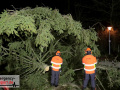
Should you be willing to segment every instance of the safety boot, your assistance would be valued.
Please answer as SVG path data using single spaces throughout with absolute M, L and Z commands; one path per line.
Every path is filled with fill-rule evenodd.
M 92 87 L 92 90 L 96 90 L 97 89 Z
M 83 87 L 82 90 L 85 90 L 87 88 Z
M 56 88 L 58 85 L 55 85 Z

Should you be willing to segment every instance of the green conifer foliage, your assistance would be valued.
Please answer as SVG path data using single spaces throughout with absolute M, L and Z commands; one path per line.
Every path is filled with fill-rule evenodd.
M 50 85 L 50 80 L 51 72 L 45 72 L 45 67 L 50 66 L 51 57 L 54 56 L 56 51 L 58 50 L 62 51 L 61 56 L 63 59 L 62 71 L 60 77 L 60 85 L 66 85 L 70 86 L 75 80 L 74 78 L 75 74 L 74 69 L 78 68 L 79 67 L 83 67 L 81 63 L 81 60 L 84 55 L 84 50 L 88 47 L 92 48 L 92 51 L 95 56 L 100 56 L 100 53 L 96 44 L 97 38 L 98 40 L 97 34 L 93 28 L 87 29 L 83 28 L 81 23 L 77 21 L 73 20 L 72 16 L 70 15 L 61 15 L 57 9 L 53 10 L 51 8 L 43 7 L 37 7 L 32 9 L 28 7 L 23 9 L 14 11 L 13 11 L 12 15 L 9 11 L 4 11 L 0 16 L 0 34 L 1 48 L 0 50 L 2 54 L 1 58 L 0 56 L 1 61 L 3 61 L 7 63 L 6 70 L 10 72 L 14 72 L 14 74 L 19 74 L 21 77 L 21 86 L 20 90 L 26 89 L 45 90 L 49 90 L 53 88 Z
M 18 36 L 19 36 L 18 32 L 20 31 L 24 31 L 25 34 L 26 36 L 27 34 L 25 32 L 26 31 L 32 34 L 32 33 L 36 33 L 35 25 L 34 24 L 34 20 L 29 16 L 26 17 L 22 15 L 18 15 L 16 10 L 16 12 L 15 12 L 11 15 L 6 11 L 4 12 L 0 15 L 0 35 L 3 35 L 4 33 L 8 35 L 9 37 L 11 33 L 12 34 Z

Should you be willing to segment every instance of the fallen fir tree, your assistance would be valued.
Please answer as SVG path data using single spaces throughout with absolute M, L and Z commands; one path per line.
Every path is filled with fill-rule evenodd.
M 84 29 L 79 21 L 75 21 L 70 14 L 66 15 L 61 15 L 57 9 L 53 10 L 51 8 L 45 7 L 37 7 L 32 9 L 28 7 L 20 10 L 5 10 L 0 16 L 0 50 L 1 55 L 0 57 L 1 65 L 5 64 L 6 65 L 5 69 L 7 70 L 7 74 L 19 74 L 21 78 L 20 80 L 21 86 L 21 87 L 17 89 L 21 90 L 26 89 L 26 90 L 30 89 L 31 90 L 49 90 L 54 88 L 50 86 L 50 82 L 51 70 L 49 67 L 51 65 L 50 62 L 51 58 L 54 56 L 56 51 L 59 50 L 62 52 L 61 56 L 63 59 L 62 71 L 60 75 L 60 79 L 59 83 L 61 89 L 61 87 L 68 90 L 79 90 L 82 86 L 82 81 L 83 80 L 79 81 L 74 77 L 78 76 L 74 70 L 78 68 L 83 68 L 83 65 L 81 64 L 81 60 L 84 55 L 85 55 L 84 51 L 88 46 L 92 49 L 93 55 L 98 56 L 100 56 L 100 53 L 97 47 L 99 47 L 95 44 L 97 40 L 98 39 L 97 34 L 93 28 L 85 29 Z M 97 87 L 103 88 L 100 82 Z M 82 71 L 80 71 L 80 74 L 83 75 Z M 101 79 L 101 76 L 97 78 Z

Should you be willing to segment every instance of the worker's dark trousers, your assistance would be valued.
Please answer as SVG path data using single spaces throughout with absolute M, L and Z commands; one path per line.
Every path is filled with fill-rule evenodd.
M 84 83 L 83 87 L 86 88 L 89 80 L 89 78 L 91 78 L 91 82 L 92 88 L 95 88 L 95 73 L 91 74 L 86 74 L 85 72 L 85 76 Z
M 54 71 L 52 70 L 51 80 L 51 84 L 58 85 L 59 77 L 60 71 Z

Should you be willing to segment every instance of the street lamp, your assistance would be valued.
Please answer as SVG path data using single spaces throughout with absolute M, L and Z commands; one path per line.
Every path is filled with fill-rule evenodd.
M 111 31 L 112 27 L 107 27 L 109 31 L 109 56 L 110 54 L 110 41 L 111 43 L 110 36 L 110 29 Z

